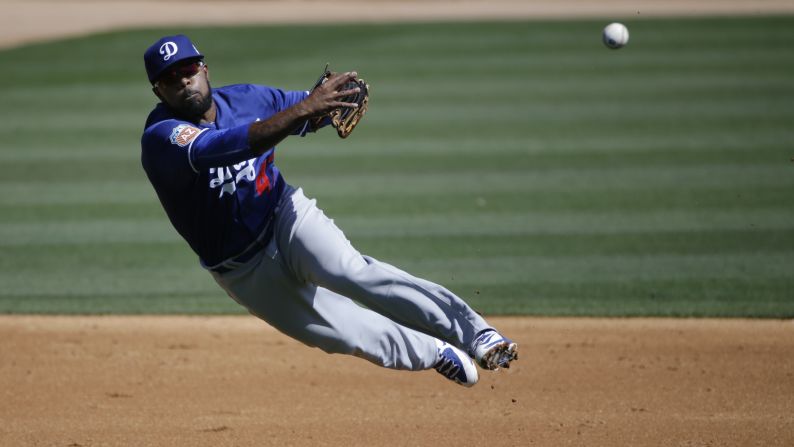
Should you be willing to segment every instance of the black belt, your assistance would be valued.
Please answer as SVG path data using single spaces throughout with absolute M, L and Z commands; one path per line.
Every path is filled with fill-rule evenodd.
M 274 219 L 271 218 L 264 233 L 252 244 L 241 253 L 216 265 L 211 267 L 207 267 L 208 270 L 221 274 L 234 270 L 238 267 L 225 265 L 230 262 L 243 264 L 250 260 L 258 253 L 267 246 L 273 236 Z

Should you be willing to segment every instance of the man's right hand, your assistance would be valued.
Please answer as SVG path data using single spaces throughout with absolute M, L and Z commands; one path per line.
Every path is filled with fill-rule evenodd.
M 344 102 L 345 98 L 359 92 L 361 88 L 343 89 L 349 82 L 357 80 L 357 73 L 353 71 L 342 73 L 331 73 L 312 90 L 307 98 L 299 104 L 307 118 L 313 118 L 325 116 L 334 110 L 341 108 L 356 108 L 361 105 L 351 102 Z

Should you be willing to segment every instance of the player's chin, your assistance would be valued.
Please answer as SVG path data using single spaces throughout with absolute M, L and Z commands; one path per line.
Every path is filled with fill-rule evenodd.
M 181 114 L 191 117 L 199 116 L 203 115 L 207 111 L 208 111 L 212 104 L 212 98 L 210 94 L 205 96 L 197 92 L 189 95 L 182 100 L 179 107 L 179 110 Z

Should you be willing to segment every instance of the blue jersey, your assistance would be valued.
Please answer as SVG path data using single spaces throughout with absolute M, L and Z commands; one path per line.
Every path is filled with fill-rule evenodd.
M 214 89 L 212 94 L 217 110 L 216 122 L 209 125 L 199 125 L 177 118 L 170 109 L 160 102 L 148 117 L 142 139 L 142 165 L 160 200 L 172 224 L 206 266 L 213 266 L 241 253 L 262 235 L 272 217 L 275 207 L 284 188 L 284 180 L 274 162 L 275 146 L 258 157 L 254 157 L 248 144 L 248 129 L 253 122 L 265 119 L 307 98 L 307 91 L 284 91 L 264 86 L 244 84 L 227 86 Z M 306 135 L 307 123 L 296 127 L 294 134 Z

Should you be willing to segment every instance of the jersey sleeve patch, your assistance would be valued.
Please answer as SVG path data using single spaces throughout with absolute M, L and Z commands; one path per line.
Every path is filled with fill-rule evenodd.
M 191 144 L 192 141 L 201 133 L 199 128 L 186 124 L 180 124 L 173 129 L 170 135 L 170 142 L 181 147 L 185 147 Z

